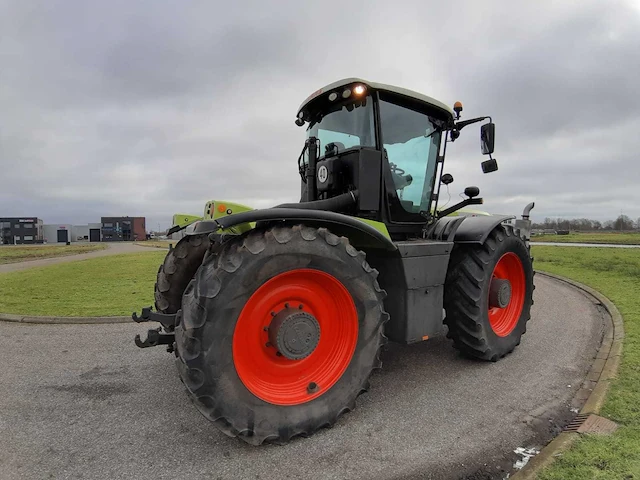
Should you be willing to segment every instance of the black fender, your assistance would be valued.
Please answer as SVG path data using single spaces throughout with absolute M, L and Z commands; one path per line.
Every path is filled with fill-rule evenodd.
M 292 208 L 275 208 L 248 211 L 227 216 L 214 220 L 200 221 L 189 234 L 210 234 L 239 225 L 256 222 L 256 228 L 263 228 L 279 222 L 294 223 L 303 223 L 311 226 L 328 228 L 335 234 L 347 237 L 355 247 L 379 248 L 393 251 L 397 249 L 396 245 L 380 231 L 368 224 L 354 217 L 334 212 L 321 210 Z
M 464 244 L 482 244 L 494 228 L 503 222 L 517 218 L 514 216 L 503 215 L 489 216 L 467 216 L 445 217 L 439 219 L 431 228 L 427 238 L 443 241 L 447 241 Z

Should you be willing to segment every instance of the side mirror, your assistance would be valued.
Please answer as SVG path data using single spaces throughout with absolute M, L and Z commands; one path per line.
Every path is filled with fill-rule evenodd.
M 474 186 L 465 187 L 464 194 L 470 198 L 476 197 L 479 195 L 480 191 L 478 187 Z
M 498 167 L 496 159 L 490 159 L 481 163 L 481 165 L 483 173 L 490 173 L 498 170 Z
M 483 154 L 491 154 L 494 152 L 495 132 L 495 124 L 492 122 L 481 126 L 481 148 Z

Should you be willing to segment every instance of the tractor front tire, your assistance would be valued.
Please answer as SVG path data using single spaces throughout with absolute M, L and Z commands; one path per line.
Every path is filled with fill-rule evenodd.
M 445 322 L 448 328 L 447 336 L 453 340 L 454 347 L 466 356 L 489 361 L 496 361 L 514 350 L 520 342 L 530 316 L 530 310 L 533 303 L 533 273 L 532 260 L 526 243 L 510 225 L 499 225 L 490 234 L 483 244 L 456 244 L 452 252 L 446 279 L 444 296 Z
M 368 380 L 373 370 L 380 367 L 379 352 L 386 339 L 383 333 L 383 324 L 389 317 L 383 307 L 384 292 L 377 282 L 378 272 L 367 264 L 364 253 L 353 247 L 345 237 L 338 237 L 326 229 L 295 225 L 252 231 L 226 244 L 217 255 L 208 256 L 185 291 L 182 309 L 177 315 L 176 350 L 178 371 L 192 401 L 199 411 L 224 433 L 253 445 L 268 443 L 283 444 L 298 436 L 309 436 L 319 429 L 333 425 L 342 414 L 355 408 L 356 397 L 368 389 Z
M 176 314 L 181 307 L 183 293 L 202 262 L 210 243 L 206 234 L 199 235 L 188 235 L 179 240 L 176 246 L 168 252 L 158 271 L 154 291 L 156 311 L 167 314 Z

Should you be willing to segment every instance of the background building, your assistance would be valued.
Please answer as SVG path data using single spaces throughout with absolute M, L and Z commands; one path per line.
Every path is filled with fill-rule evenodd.
M 34 244 L 43 242 L 43 221 L 35 217 L 0 217 L 0 244 Z
M 102 217 L 100 223 L 90 223 L 83 225 L 61 224 L 43 224 L 42 220 L 36 217 L 0 217 L 0 244 L 15 244 L 58 243 L 116 241 L 141 241 L 147 239 L 145 217 Z
M 49 243 L 84 242 L 88 241 L 93 242 L 101 242 L 101 223 L 92 223 L 84 225 L 58 224 L 48 224 L 44 225 L 44 242 Z
M 145 217 L 101 217 L 102 231 L 102 241 L 127 241 L 146 240 L 146 234 Z
M 71 242 L 72 237 L 71 233 L 72 225 L 68 224 L 44 224 L 44 239 L 46 243 L 62 243 Z
M 90 223 L 86 225 L 74 225 L 72 228 L 72 241 L 81 241 L 100 242 L 102 239 L 101 228 L 102 230 L 102 223 Z

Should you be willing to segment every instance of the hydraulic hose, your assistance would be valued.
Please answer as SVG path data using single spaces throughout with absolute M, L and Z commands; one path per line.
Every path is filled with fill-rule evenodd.
M 356 203 L 358 198 L 359 193 L 357 189 L 334 197 L 327 199 L 296 203 L 289 203 L 278 205 L 273 208 L 288 208 L 301 209 L 320 210 L 337 212 Z

